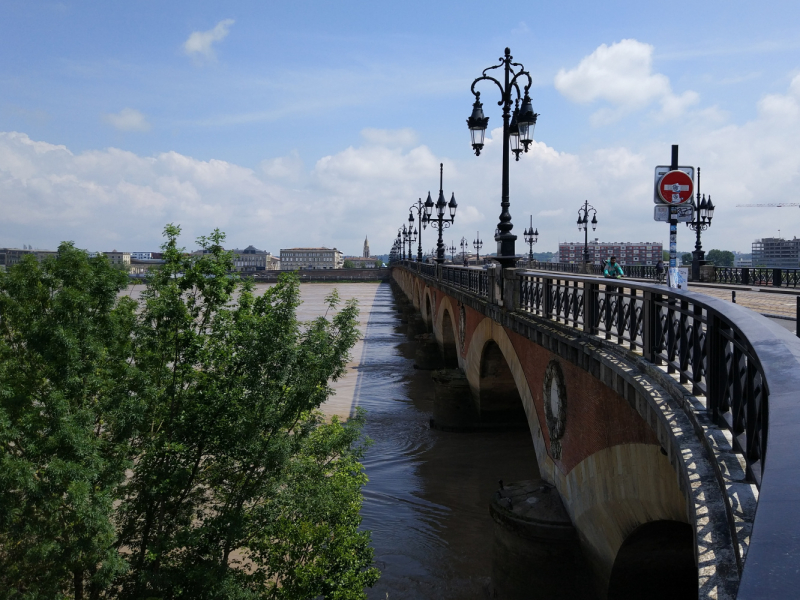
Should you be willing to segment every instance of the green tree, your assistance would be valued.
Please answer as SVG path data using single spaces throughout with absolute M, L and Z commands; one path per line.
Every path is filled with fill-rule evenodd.
M 687 265 L 691 264 L 693 257 L 694 256 L 690 253 L 683 253 L 681 256 L 682 264 Z
M 40 264 L 32 254 L 0 276 L 0 442 L 3 452 L 0 462 L 0 598 L 81 598 L 87 583 L 93 591 L 105 588 L 125 569 L 125 561 L 114 546 L 113 501 L 130 463 L 126 440 L 117 438 L 117 419 L 121 416 L 114 403 L 113 382 L 128 378 L 135 304 L 127 297 L 117 297 L 127 284 L 127 273 L 111 265 L 105 255 L 90 259 L 68 242 L 59 247 L 59 259 L 47 258 Z
M 733 252 L 715 249 L 713 249 L 706 253 L 706 259 L 712 262 L 716 266 L 734 266 L 734 257 Z
M 347 269 L 351 269 L 355 268 L 355 263 L 351 260 L 348 259 L 343 262 L 343 268 Z
M 662 260 L 666 263 L 668 263 L 670 259 L 670 252 L 667 250 L 663 250 L 662 253 Z
M 382 260 L 380 259 L 376 259 L 375 262 L 375 267 L 378 268 L 382 268 L 384 265 Z
M 5 452 L 0 468 L 0 565 L 5 589 L 17 589 L 19 598 L 206 598 L 223 599 L 278 598 L 364 598 L 364 588 L 377 581 L 367 532 L 358 531 L 361 488 L 366 480 L 360 462 L 362 413 L 342 424 L 335 418 L 328 423 L 316 409 L 332 394 L 329 381 L 340 377 L 357 336 L 355 303 L 339 306 L 335 293 L 328 299 L 330 316 L 304 325 L 295 319 L 300 289 L 295 275 L 283 274 L 278 284 L 257 297 L 252 282 L 230 274 L 233 256 L 221 248 L 225 236 L 217 231 L 198 240 L 205 253 L 189 257 L 177 245 L 178 227 L 166 227 L 165 266 L 151 274 L 138 307 L 122 295 L 124 274 L 67 246 L 69 265 L 60 259 L 44 267 L 63 271 L 61 288 L 46 287 L 48 272 L 13 268 L 0 282 L 0 338 L 4 358 L 0 375 L 0 431 Z M 40 346 L 40 337 L 52 346 L 46 353 L 20 354 L 18 337 L 26 335 Z M 31 297 L 63 306 L 62 310 L 48 320 Z M 7 306 L 22 314 L 10 331 Z M 28 449 L 40 447 L 43 458 L 29 459 Z M 55 472 L 46 483 L 39 482 L 43 468 Z M 52 415 L 41 416 L 53 396 Z M 19 293 L 12 283 L 25 284 Z M 35 496 L 26 491 L 43 487 Z

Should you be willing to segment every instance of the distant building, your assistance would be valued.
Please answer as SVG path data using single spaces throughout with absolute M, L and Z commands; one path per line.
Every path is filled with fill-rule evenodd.
M 617 257 L 617 262 L 623 265 L 655 265 L 662 257 L 663 247 L 661 243 L 651 242 L 641 242 L 637 243 L 625 242 L 601 242 L 596 238 L 588 243 L 589 258 L 592 263 L 599 264 L 613 256 Z M 559 243 L 559 262 L 579 263 L 583 261 L 584 244 L 581 242 Z
M 129 267 L 131 263 L 131 252 L 120 252 L 113 250 L 114 251 L 102 253 L 109 259 L 109 261 L 112 265 L 116 265 L 124 267 Z
M 30 254 L 34 255 L 39 262 L 50 256 L 57 256 L 58 252 L 54 250 L 36 250 L 26 247 L 22 249 L 16 248 L 0 248 L 0 270 L 4 270 L 22 261 L 23 256 Z
M 130 259 L 143 260 L 148 260 L 153 258 L 153 252 L 130 252 Z
M 376 257 L 365 257 L 347 256 L 343 256 L 343 264 L 345 261 L 349 261 L 353 263 L 353 268 L 375 268 L 377 259 Z
M 362 257 L 365 258 L 370 258 L 370 249 L 368 239 L 368 237 L 365 237 L 365 240 L 363 248 L 363 252 Z
M 280 260 L 269 252 L 258 249 L 251 245 L 242 250 L 238 249 L 231 250 L 235 253 L 234 266 L 236 271 L 244 272 L 248 272 L 280 269 Z
M 343 254 L 335 248 L 331 249 L 324 247 L 318 247 L 316 248 L 292 248 L 280 250 L 280 270 L 287 270 L 314 269 L 335 269 L 342 268 L 343 262 Z
M 762 266 L 772 268 L 782 268 L 797 269 L 800 265 L 800 241 L 795 237 L 789 241 L 782 238 L 763 238 L 752 243 L 752 257 L 751 262 L 752 266 L 757 267 Z

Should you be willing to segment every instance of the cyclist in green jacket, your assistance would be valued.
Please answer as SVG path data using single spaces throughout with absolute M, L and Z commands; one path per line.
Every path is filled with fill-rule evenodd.
M 616 263 L 616 256 L 611 256 L 609 261 L 606 265 L 604 271 L 604 278 L 620 278 L 624 277 L 624 273 L 620 265 Z

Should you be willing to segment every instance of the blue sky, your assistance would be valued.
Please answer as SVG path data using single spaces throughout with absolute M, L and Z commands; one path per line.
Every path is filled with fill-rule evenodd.
M 445 162 L 445 191 L 455 191 L 460 207 L 450 238 L 490 238 L 499 214 L 500 148 L 491 142 L 480 158 L 473 157 L 465 124 L 471 105 L 470 83 L 508 47 L 533 75 L 532 99 L 540 117 L 533 151 L 511 166 L 512 215 L 520 233 L 530 213 L 541 234 L 538 250 L 554 250 L 559 240 L 576 239 L 575 212 L 585 198 L 598 208 L 598 238 L 609 241 L 666 240 L 666 225 L 652 223 L 652 170 L 669 158 L 670 144 L 680 143 L 682 163 L 703 167 L 702 190 L 711 194 L 719 210 L 703 245 L 746 251 L 755 237 L 800 234 L 798 209 L 735 209 L 736 203 L 797 201 L 800 127 L 800 7 L 799 3 L 672 2 L 668 10 L 651 2 L 508 3 L 502 15 L 489 3 L 407 2 L 48 2 L 0 0 L 0 210 L 0 245 L 54 246 L 64 238 L 93 249 L 154 250 L 165 222 L 182 223 L 187 243 L 217 226 L 226 231 L 232 246 L 252 244 L 275 252 L 286 246 L 327 245 L 355 254 L 367 233 L 374 251 L 386 251 L 411 202 L 438 186 L 438 162 Z M 490 89 L 484 88 L 485 109 L 492 129 L 502 122 Z M 691 248 L 688 229 L 679 231 L 679 248 Z

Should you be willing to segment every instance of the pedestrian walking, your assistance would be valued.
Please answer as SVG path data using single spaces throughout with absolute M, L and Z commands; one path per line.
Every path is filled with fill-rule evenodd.
M 623 271 L 620 265 L 616 263 L 616 256 L 611 256 L 603 271 L 604 277 L 610 279 L 618 279 L 623 277 L 624 275 Z M 617 286 L 606 285 L 606 293 L 613 293 L 617 291 Z
M 660 285 L 663 281 L 665 271 L 664 264 L 663 260 L 659 260 L 656 265 L 657 280 Z

